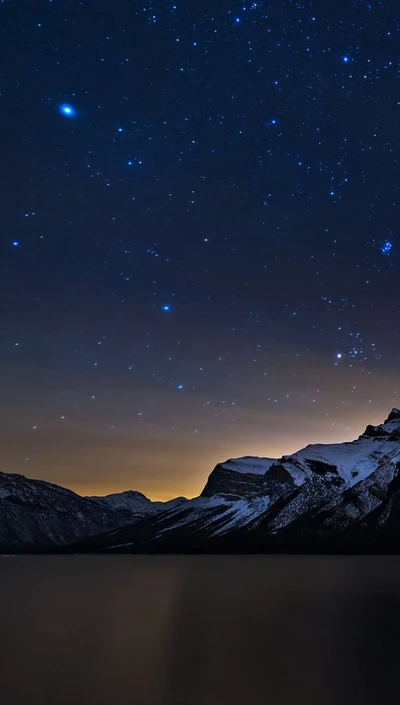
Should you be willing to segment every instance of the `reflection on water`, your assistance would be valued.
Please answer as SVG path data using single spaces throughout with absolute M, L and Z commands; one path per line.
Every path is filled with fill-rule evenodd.
M 319 704 L 386 705 L 399 702 L 397 673 L 400 660 L 400 557 L 203 557 L 74 556 L 70 557 L 42 557 L 0 558 L 0 701 L 6 705 L 244 705 Z

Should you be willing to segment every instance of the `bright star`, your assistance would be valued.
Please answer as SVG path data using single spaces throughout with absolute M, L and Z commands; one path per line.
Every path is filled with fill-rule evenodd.
M 165 305 L 162 307 L 163 311 L 170 311 L 170 307 L 169 305 Z
M 348 63 L 350 60 L 348 56 L 344 56 L 343 55 L 342 60 L 344 63 Z
M 337 354 L 337 359 L 342 359 L 343 355 L 340 353 Z
M 12 244 L 13 247 L 17 247 L 21 244 L 17 241 L 13 241 Z
M 67 104 L 62 104 L 60 107 L 60 112 L 64 115 L 68 117 L 72 117 L 75 116 L 76 112 L 74 108 L 71 105 Z

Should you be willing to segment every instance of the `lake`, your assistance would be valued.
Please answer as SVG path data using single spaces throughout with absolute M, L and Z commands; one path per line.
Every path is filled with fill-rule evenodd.
M 398 668 L 400 661 L 400 557 L 166 556 L 96 556 L 0 558 L 0 701 L 6 705 L 246 705 L 378 704 L 398 703 Z

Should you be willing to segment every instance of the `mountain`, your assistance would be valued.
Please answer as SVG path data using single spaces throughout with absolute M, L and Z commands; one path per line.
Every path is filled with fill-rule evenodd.
M 200 497 L 143 519 L 132 526 L 126 526 L 111 534 L 97 537 L 76 546 L 76 550 L 102 552 L 368 552 L 400 551 L 400 410 L 393 409 L 384 423 L 377 426 L 369 426 L 357 440 L 340 444 L 310 445 L 294 454 L 277 459 L 251 458 L 232 459 L 215 466 Z
M 50 483 L 31 479 L 15 474 L 0 473 L 0 552 L 39 551 L 52 549 L 116 529 L 127 524 L 131 525 L 140 518 L 162 510 L 165 505 L 161 503 L 154 503 L 138 492 L 127 492 L 102 498 L 84 498 L 71 491 Z M 184 497 L 173 502 L 184 502 Z
M 174 553 L 226 552 L 230 553 L 303 552 L 400 552 L 400 410 L 393 409 L 383 424 L 367 427 L 363 434 L 353 442 L 325 445 L 313 444 L 295 453 L 278 459 L 246 457 L 228 460 L 215 466 L 199 498 L 189 500 L 178 498 L 169 502 L 152 502 L 139 492 L 129 491 L 104 497 L 82 497 L 57 486 L 16 475 L 0 474 L 0 550 L 43 550 L 58 547 L 67 552 Z
M 130 490 L 119 493 L 111 494 L 104 496 L 93 496 L 87 498 L 103 506 L 115 509 L 125 509 L 129 511 L 133 514 L 143 516 L 157 513 L 164 510 L 184 503 L 188 501 L 185 497 L 180 497 L 164 502 L 153 502 L 140 492 Z
M 92 496 L 87 498 L 102 506 L 117 509 L 126 509 L 135 514 L 146 514 L 151 512 L 152 503 L 151 500 L 141 493 L 136 491 L 129 490 L 119 493 L 111 494 L 104 496 Z

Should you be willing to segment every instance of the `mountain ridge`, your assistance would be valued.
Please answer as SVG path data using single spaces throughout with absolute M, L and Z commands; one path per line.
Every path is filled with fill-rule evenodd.
M 120 553 L 283 552 L 370 552 L 400 551 L 400 444 L 400 410 L 394 407 L 384 422 L 376 426 L 371 425 L 354 441 L 332 444 L 311 444 L 296 452 L 277 459 L 252 457 L 232 458 L 216 465 L 199 496 L 193 499 L 177 498 L 164 503 L 151 501 L 141 493 L 132 490 L 103 497 L 82 497 L 50 483 L 0 473 L 0 549 L 59 550 L 70 552 Z M 25 506 L 24 514 L 15 509 Z

